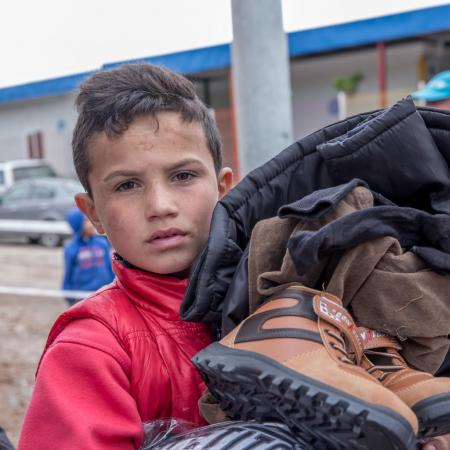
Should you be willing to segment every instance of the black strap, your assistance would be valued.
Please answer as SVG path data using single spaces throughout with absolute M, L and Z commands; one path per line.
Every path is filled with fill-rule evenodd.
M 303 317 L 315 321 L 318 319 L 313 309 L 312 300 L 312 294 L 294 290 L 287 289 L 272 296 L 269 301 L 281 298 L 291 298 L 299 300 L 293 307 L 274 309 L 250 316 L 241 327 L 235 339 L 235 343 L 239 343 L 269 339 L 284 338 L 291 338 L 304 339 L 322 343 L 322 340 L 318 332 L 293 328 L 267 329 L 262 328 L 265 322 L 271 319 L 280 317 L 289 316 Z

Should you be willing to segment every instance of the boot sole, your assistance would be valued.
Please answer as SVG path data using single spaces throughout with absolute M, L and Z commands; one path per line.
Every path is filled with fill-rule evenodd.
M 437 395 L 423 400 L 411 407 L 418 418 L 419 422 L 419 432 L 418 436 L 421 438 L 427 438 L 434 437 L 446 434 L 450 432 L 450 393 L 445 393 L 447 394 Z
M 283 422 L 310 448 L 317 450 L 411 450 L 416 448 L 416 436 L 409 423 L 400 415 L 385 407 L 368 403 L 297 372 L 280 364 L 272 359 L 253 352 L 228 348 L 218 343 L 214 343 L 195 355 L 192 360 L 223 410 L 233 419 Z

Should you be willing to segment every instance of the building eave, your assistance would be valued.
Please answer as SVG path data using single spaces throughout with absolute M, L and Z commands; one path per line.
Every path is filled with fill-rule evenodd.
M 346 23 L 288 33 L 288 45 L 290 57 L 296 57 L 331 52 L 374 44 L 381 41 L 388 42 L 423 36 L 444 31 L 450 30 L 450 5 L 444 5 L 416 10 Z M 161 65 L 181 73 L 188 75 L 226 68 L 231 66 L 231 44 L 228 43 L 174 53 L 105 64 L 99 70 L 109 69 L 127 63 L 148 62 Z M 0 89 L 0 105 L 15 102 L 68 93 L 74 91 L 80 83 L 95 71 L 91 71 L 68 76 L 44 80 Z

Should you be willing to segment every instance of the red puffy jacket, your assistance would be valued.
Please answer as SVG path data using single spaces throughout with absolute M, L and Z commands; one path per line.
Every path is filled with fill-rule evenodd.
M 113 266 L 117 279 L 110 285 L 66 311 L 57 319 L 50 332 L 37 374 L 35 390 L 26 416 L 18 448 L 24 450 L 39 448 L 52 449 L 137 449 L 142 441 L 142 423 L 154 419 L 175 417 L 199 424 L 205 424 L 198 411 L 197 402 L 205 387 L 190 360 L 192 356 L 211 342 L 210 332 L 205 324 L 184 322 L 180 320 L 179 309 L 188 281 L 165 276 L 159 276 L 128 267 L 116 259 Z

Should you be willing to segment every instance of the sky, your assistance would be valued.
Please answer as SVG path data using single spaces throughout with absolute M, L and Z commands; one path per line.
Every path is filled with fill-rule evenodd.
M 29 0 L 3 0 L 0 18 L 0 88 L 99 69 L 103 64 L 158 55 L 223 43 L 232 42 L 232 25 L 231 0 Z M 288 32 L 346 22 L 427 7 L 448 4 L 449 0 L 317 0 L 282 0 L 284 29 Z

